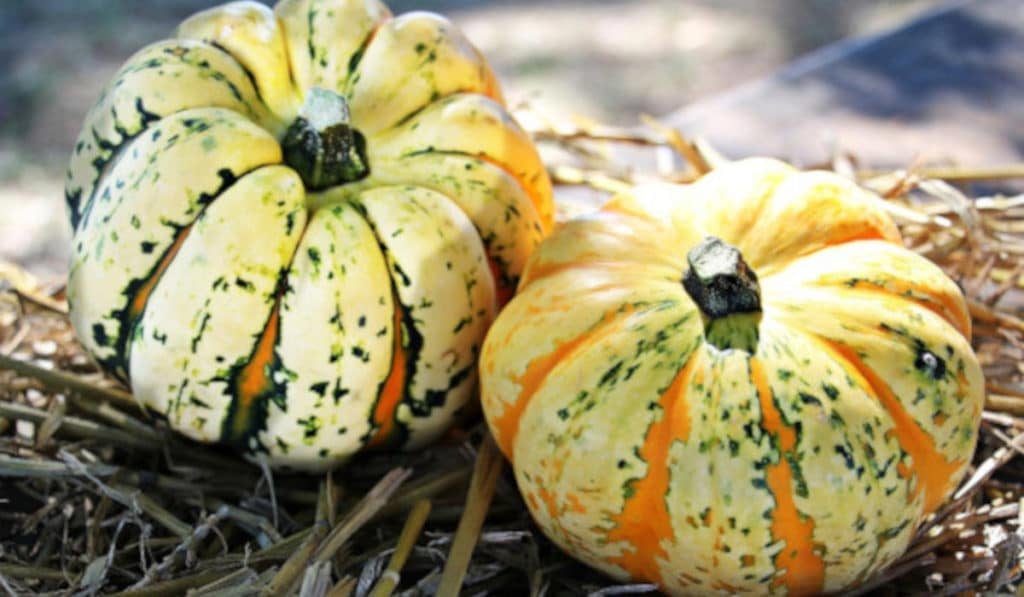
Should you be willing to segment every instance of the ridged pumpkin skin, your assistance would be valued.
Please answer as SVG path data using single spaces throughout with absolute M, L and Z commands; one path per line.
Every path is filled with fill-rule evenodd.
M 499 446 L 512 462 L 520 489 L 541 530 L 571 555 L 614 576 L 658 583 L 669 593 L 703 595 L 714 592 L 805 594 L 837 590 L 861 581 L 901 555 L 918 524 L 950 495 L 967 469 L 975 445 L 983 402 L 983 374 L 969 344 L 970 320 L 959 288 L 929 261 L 902 247 L 898 233 L 878 199 L 831 172 L 801 173 L 778 161 L 754 159 L 723 166 L 689 186 L 648 186 L 616 198 L 598 212 L 569 222 L 545 241 L 529 261 L 518 294 L 498 318 L 487 337 L 480 363 L 483 407 Z M 710 235 L 736 247 L 760 280 L 761 312 L 756 348 L 749 350 L 706 338 L 703 314 L 682 284 L 690 249 Z M 730 324 L 739 332 L 750 322 L 741 315 Z
M 473 394 L 480 346 L 498 305 L 512 292 L 528 256 L 552 225 L 551 185 L 531 141 L 505 111 L 498 85 L 486 62 L 448 20 L 425 12 L 394 17 L 376 0 L 284 0 L 272 10 L 254 2 L 236 2 L 196 14 L 181 24 L 176 38 L 154 43 L 128 60 L 89 113 L 70 162 L 65 193 L 75 240 L 68 290 L 72 320 L 81 342 L 105 369 L 129 383 L 137 398 L 197 441 L 225 441 L 277 464 L 313 470 L 334 466 L 365 446 L 416 448 L 440 436 Z M 309 178 L 286 157 L 294 126 L 348 113 L 346 151 L 359 152 L 369 171 L 324 184 L 319 159 L 307 159 Z M 310 100 L 316 94 L 348 100 L 328 111 Z

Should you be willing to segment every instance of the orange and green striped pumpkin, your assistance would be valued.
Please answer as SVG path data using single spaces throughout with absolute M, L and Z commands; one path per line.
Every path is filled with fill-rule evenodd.
M 182 22 L 175 37 L 142 49 L 121 68 L 88 115 L 69 164 L 65 194 L 74 236 L 68 291 L 72 320 L 81 342 L 103 368 L 128 383 L 138 399 L 193 439 L 229 443 L 276 464 L 316 470 L 336 465 L 366 446 L 414 448 L 439 437 L 474 395 L 478 352 L 497 308 L 513 292 L 527 257 L 552 226 L 551 185 L 531 141 L 506 112 L 496 78 L 482 57 L 448 20 L 422 11 L 395 17 L 377 0 L 283 0 L 273 10 L 257 2 L 234 2 L 199 13 Z
M 542 531 L 569 554 L 617 578 L 655 582 L 671 595 L 730 593 L 809 594 L 834 591 L 860 583 L 901 555 L 920 522 L 948 498 L 968 468 L 977 437 L 983 401 L 983 378 L 970 344 L 970 318 L 960 289 L 937 266 L 905 248 L 880 199 L 833 173 L 801 172 L 775 160 L 751 159 L 722 166 L 690 186 L 652 185 L 614 198 L 598 212 L 570 221 L 546 240 L 528 262 L 519 291 L 488 333 L 480 363 L 483 407 L 498 444 L 513 465 L 520 490 Z

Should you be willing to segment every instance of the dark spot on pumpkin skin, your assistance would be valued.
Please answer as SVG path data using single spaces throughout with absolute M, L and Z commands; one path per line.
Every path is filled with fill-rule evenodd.
M 945 362 L 942 358 L 931 352 L 926 350 L 919 350 L 915 359 L 914 364 L 916 369 L 936 381 L 941 379 L 945 376 L 946 370 L 946 366 Z
M 197 351 L 197 346 L 205 332 L 211 315 L 208 311 L 203 316 L 198 330 L 191 341 L 191 351 L 194 355 Z
M 110 340 L 103 325 L 96 322 L 92 327 L 93 338 L 98 346 L 107 346 Z
M 210 409 L 210 405 L 198 398 L 195 394 L 191 394 L 188 401 L 190 405 L 196 406 L 201 408 Z
M 754 431 L 755 427 L 754 422 L 747 422 L 743 427 L 744 434 L 747 438 L 751 440 L 756 440 Z
M 730 456 L 735 457 L 739 456 L 739 443 L 733 439 L 729 439 L 728 444 Z
M 619 361 L 604 373 L 598 382 L 597 386 L 613 385 L 623 365 L 623 361 Z
M 297 419 L 296 423 L 303 427 L 304 438 L 308 440 L 314 439 L 318 435 L 321 425 L 319 418 L 315 415 L 308 416 L 310 417 Z
M 330 383 L 326 381 L 322 381 L 313 384 L 309 386 L 309 390 L 317 394 L 321 397 L 323 397 L 326 395 L 326 391 L 329 384 Z
M 341 399 L 350 393 L 350 389 L 341 387 L 340 380 L 336 380 L 335 385 L 332 391 L 332 396 L 335 406 L 339 403 Z

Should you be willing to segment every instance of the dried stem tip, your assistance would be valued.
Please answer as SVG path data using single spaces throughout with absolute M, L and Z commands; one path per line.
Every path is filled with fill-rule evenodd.
M 738 249 L 710 235 L 689 251 L 687 257 L 689 268 L 683 276 L 683 286 L 701 312 L 704 322 L 706 339 L 713 345 L 722 350 L 734 348 L 755 352 L 761 313 L 760 290 L 756 274 L 744 260 Z

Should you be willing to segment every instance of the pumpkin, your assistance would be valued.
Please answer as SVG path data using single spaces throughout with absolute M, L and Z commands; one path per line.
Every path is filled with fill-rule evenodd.
M 414 448 L 438 438 L 475 395 L 476 362 L 485 332 L 499 306 L 514 289 L 526 258 L 552 225 L 551 185 L 532 142 L 505 110 L 497 81 L 484 59 L 447 19 L 423 12 L 394 17 L 376 0 L 283 0 L 273 10 L 256 2 L 235 2 L 195 14 L 180 25 L 176 37 L 147 46 L 127 61 L 89 112 L 70 161 L 65 191 L 74 244 L 68 291 L 72 321 L 82 343 L 104 369 L 129 384 L 138 399 L 196 441 L 223 441 L 274 464 L 314 470 L 336 465 L 364 447 Z
M 488 332 L 480 362 L 483 411 L 500 447 L 510 461 L 529 510 L 544 533 L 571 555 L 617 578 L 656 583 L 672 595 L 730 592 L 807 594 L 840 590 L 862 581 L 902 554 L 919 523 L 951 495 L 969 465 L 978 433 L 983 401 L 983 377 L 970 345 L 970 319 L 961 291 L 937 266 L 905 248 L 881 200 L 832 172 L 800 172 L 778 160 L 752 159 L 723 165 L 689 186 L 651 185 L 616 197 L 595 213 L 570 221 L 548 238 L 529 260 L 518 293 Z

